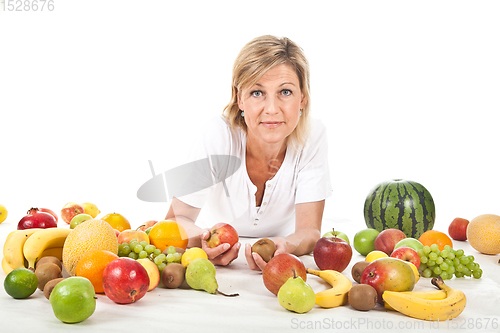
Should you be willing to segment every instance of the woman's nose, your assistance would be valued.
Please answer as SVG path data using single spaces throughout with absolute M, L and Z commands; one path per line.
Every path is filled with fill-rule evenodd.
M 267 96 L 265 105 L 265 109 L 264 111 L 269 114 L 274 114 L 278 113 L 279 109 L 279 101 L 277 97 L 270 95 L 272 96 Z

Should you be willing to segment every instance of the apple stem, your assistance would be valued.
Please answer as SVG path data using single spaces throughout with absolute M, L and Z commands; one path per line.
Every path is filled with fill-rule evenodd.
M 292 268 L 293 274 L 293 278 L 296 279 L 297 277 L 295 269 Z
M 216 294 L 220 294 L 227 297 L 232 297 L 239 296 L 239 294 L 238 293 L 232 294 L 226 294 L 222 292 L 217 289 L 216 290 Z

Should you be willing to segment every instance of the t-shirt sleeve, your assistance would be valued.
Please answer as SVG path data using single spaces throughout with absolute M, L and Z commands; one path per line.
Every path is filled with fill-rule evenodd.
M 214 156 L 227 156 L 230 150 L 231 138 L 231 132 L 229 127 L 225 120 L 221 117 L 216 117 L 208 121 L 204 130 L 193 140 L 191 148 L 188 154 L 189 165 L 186 169 L 186 173 L 179 177 L 174 177 L 170 183 L 178 182 L 182 178 L 184 179 L 183 184 L 178 186 L 178 190 L 172 194 L 181 201 L 191 206 L 198 208 L 202 208 L 218 181 L 220 170 L 215 170 L 213 164 L 214 160 Z
M 310 135 L 302 152 L 298 168 L 295 202 L 296 204 L 300 203 L 313 202 L 324 200 L 332 194 L 328 160 L 328 142 L 326 128 L 319 120 L 316 120 L 311 124 Z

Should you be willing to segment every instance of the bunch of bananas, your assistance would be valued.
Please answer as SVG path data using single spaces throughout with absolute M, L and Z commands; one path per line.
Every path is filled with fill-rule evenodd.
M 25 267 L 34 269 L 36 261 L 45 256 L 54 256 L 61 260 L 62 258 L 62 249 L 65 241 L 72 229 L 66 228 L 49 228 L 45 229 L 33 228 L 32 229 L 16 230 L 10 233 L 5 241 L 3 251 L 2 268 L 6 274 L 15 269 Z
M 386 291 L 382 294 L 386 308 L 395 310 L 413 318 L 431 321 L 443 321 L 455 318 L 461 314 L 465 308 L 466 304 L 466 297 L 464 293 L 458 289 L 454 289 L 446 285 L 440 277 L 436 277 L 431 280 L 432 285 L 433 283 L 440 290 L 400 292 Z

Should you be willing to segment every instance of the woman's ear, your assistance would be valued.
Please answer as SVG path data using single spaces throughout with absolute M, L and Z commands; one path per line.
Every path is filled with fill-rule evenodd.
M 241 95 L 241 94 L 238 90 L 237 96 L 237 100 L 238 106 L 240 110 L 244 110 L 244 105 L 243 107 L 244 103 L 242 102 Z
M 307 96 L 306 98 L 304 94 L 302 94 L 302 96 L 300 104 L 300 109 L 304 109 L 307 104 Z

